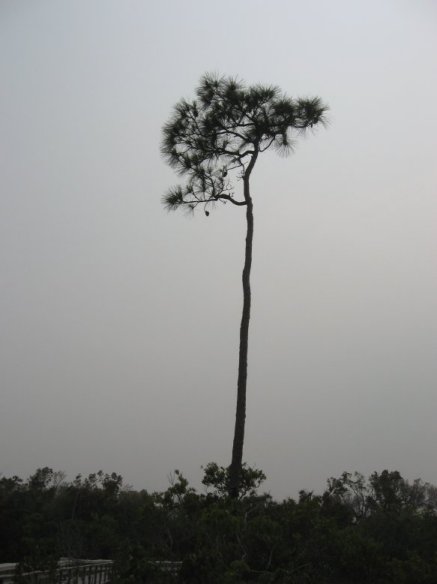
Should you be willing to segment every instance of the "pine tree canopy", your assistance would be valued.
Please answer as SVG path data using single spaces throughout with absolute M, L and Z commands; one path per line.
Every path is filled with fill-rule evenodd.
M 278 87 L 257 85 L 248 86 L 237 79 L 206 74 L 201 79 L 194 101 L 181 100 L 175 107 L 173 115 L 163 129 L 163 140 L 161 150 L 167 161 L 179 174 L 187 176 L 187 184 L 170 189 L 162 199 L 167 209 L 172 210 L 182 206 L 193 209 L 200 204 L 206 205 L 221 201 L 228 201 L 236 205 L 246 205 L 246 201 L 235 199 L 229 172 L 237 169 L 242 178 L 251 160 L 272 146 L 286 154 L 292 149 L 294 136 L 324 121 L 327 108 L 319 98 L 293 99 L 283 94 Z

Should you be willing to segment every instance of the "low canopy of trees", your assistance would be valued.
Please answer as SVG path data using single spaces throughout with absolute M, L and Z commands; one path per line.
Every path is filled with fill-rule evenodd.
M 163 492 L 150 493 L 125 487 L 121 475 L 101 472 L 67 481 L 64 474 L 47 468 L 39 469 L 25 481 L 17 476 L 0 478 L 0 562 L 20 562 L 24 569 L 43 569 L 53 565 L 59 557 L 113 559 L 116 563 L 118 584 L 172 582 L 206 584 L 228 583 L 333 584 L 341 583 L 368 584 L 435 584 L 437 572 L 437 488 L 419 480 L 409 483 L 396 471 L 375 472 L 367 479 L 361 474 L 343 473 L 340 477 L 328 479 L 326 491 L 319 495 L 303 489 L 296 500 L 289 498 L 280 502 L 257 492 L 265 477 L 261 470 L 243 466 L 243 482 L 245 489 L 238 499 L 230 499 L 226 493 L 227 469 L 211 462 L 204 468 L 203 491 L 197 492 L 179 470 L 172 473 L 169 487 Z M 172 576 L 159 569 L 159 560 L 181 562 L 178 576 Z

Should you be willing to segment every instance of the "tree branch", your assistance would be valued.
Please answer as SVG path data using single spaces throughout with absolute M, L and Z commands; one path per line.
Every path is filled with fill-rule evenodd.
M 247 205 L 247 202 L 245 201 L 238 201 L 234 199 L 229 195 L 220 195 L 214 198 L 217 200 L 221 200 L 222 199 L 228 201 L 229 201 L 235 205 L 239 206 L 243 206 Z

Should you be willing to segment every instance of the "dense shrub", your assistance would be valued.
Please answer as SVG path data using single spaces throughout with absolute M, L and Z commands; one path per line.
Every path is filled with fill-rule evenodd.
M 117 563 L 118 583 L 171 582 L 210 584 L 242 583 L 333 584 L 349 583 L 360 584 L 437 584 L 437 500 L 435 487 L 419 481 L 410 484 L 396 472 L 373 473 L 367 480 L 361 475 L 345 473 L 339 478 L 328 480 L 327 490 L 319 496 L 302 490 L 297 500 L 274 501 L 269 495 L 257 495 L 257 489 L 265 477 L 261 471 L 245 467 L 245 487 L 239 499 L 228 499 L 226 492 L 227 470 L 212 463 L 205 468 L 206 493 L 198 494 L 179 471 L 175 471 L 168 489 L 160 494 L 123 488 L 122 476 L 100 472 L 66 482 L 64 475 L 47 468 L 39 469 L 25 481 L 17 477 L 0 479 L 0 562 L 18 561 L 27 569 L 51 568 L 59 557 L 111 558 Z M 157 561 L 180 562 L 179 576 L 175 577 L 163 572 Z

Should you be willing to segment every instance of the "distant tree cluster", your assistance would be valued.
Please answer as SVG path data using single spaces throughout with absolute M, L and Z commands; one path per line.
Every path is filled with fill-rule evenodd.
M 25 569 L 42 569 L 52 565 L 60 557 L 113 559 L 116 563 L 118 584 L 128 584 L 171 582 L 205 584 L 258 583 L 293 584 L 313 583 L 322 584 L 352 583 L 357 584 L 435 584 L 437 580 L 437 488 L 419 480 L 409 483 L 397 471 L 374 473 L 367 479 L 357 473 L 329 479 L 326 490 L 319 496 L 307 491 L 301 491 L 297 500 L 289 498 L 279 503 L 266 494 L 260 495 L 257 491 L 265 477 L 262 471 L 243 466 L 241 496 L 237 499 L 227 496 L 228 469 L 211 462 L 204 469 L 204 493 L 194 490 L 180 471 L 175 471 L 165 492 L 153 493 L 126 488 L 120 475 L 100 472 L 68 482 L 63 474 L 47 468 L 39 469 L 25 481 L 17 477 L 0 479 L 0 562 L 20 562 Z M 158 560 L 181 561 L 179 576 L 171 576 L 156 568 Z

